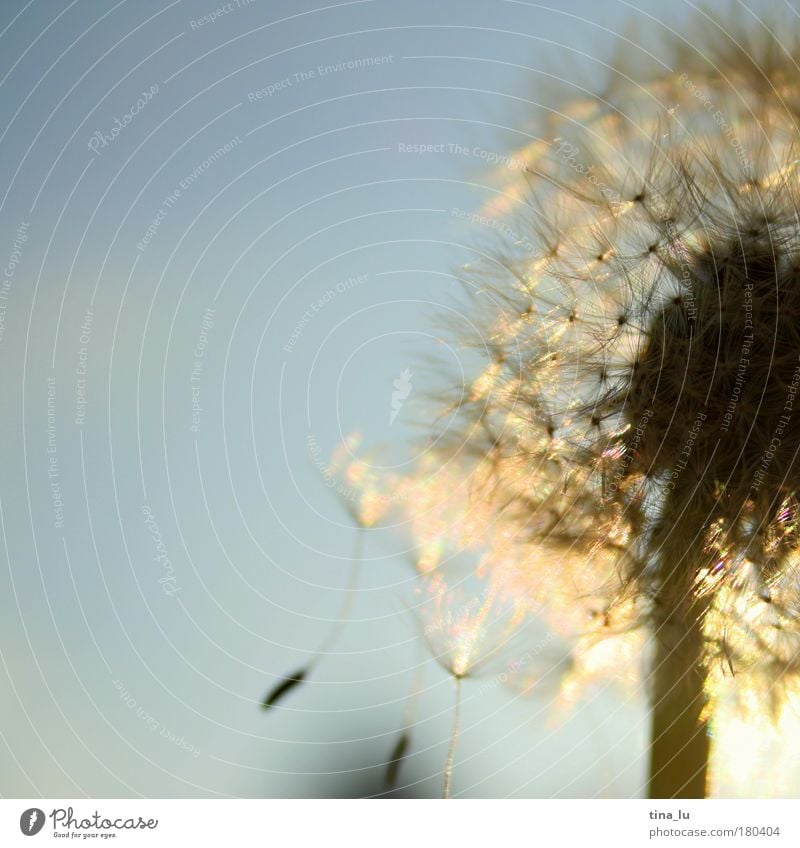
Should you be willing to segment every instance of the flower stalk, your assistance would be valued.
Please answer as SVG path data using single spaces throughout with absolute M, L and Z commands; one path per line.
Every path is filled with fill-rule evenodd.
M 663 625 L 658 636 L 651 678 L 651 728 L 648 797 L 655 799 L 676 798 L 704 798 L 706 794 L 706 780 L 710 750 L 710 742 L 703 714 L 706 700 L 704 689 L 706 675 L 702 661 L 703 639 L 701 628 L 697 622 L 678 625 L 673 621 Z
M 706 543 L 708 523 L 714 518 L 715 501 L 694 477 L 680 476 L 664 500 L 662 513 L 654 528 L 650 546 L 656 586 L 653 601 L 652 626 L 655 645 L 649 679 L 651 702 L 651 723 L 648 798 L 704 798 L 710 752 L 710 739 L 707 731 L 706 688 L 706 637 L 703 630 L 708 600 L 686 581 L 685 575 L 700 575 L 708 568 L 710 556 Z

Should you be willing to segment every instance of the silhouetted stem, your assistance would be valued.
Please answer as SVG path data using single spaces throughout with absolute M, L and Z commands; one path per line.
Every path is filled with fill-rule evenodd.
M 697 494 L 696 480 L 686 479 L 670 493 L 654 537 L 659 588 L 654 598 L 655 648 L 649 682 L 652 701 L 648 794 L 650 798 L 705 798 L 710 742 L 705 721 L 700 721 L 706 703 L 703 623 L 707 600 L 697 597 L 696 581 L 708 564 L 704 528 L 714 508 L 713 501 Z
M 704 798 L 706 793 L 706 781 L 710 744 L 705 721 L 699 720 L 705 704 L 704 683 L 704 671 L 700 661 L 702 642 L 700 624 L 696 622 L 680 628 L 665 623 L 664 628 L 674 632 L 659 634 L 651 679 L 652 705 L 650 759 L 648 793 L 650 798 Z

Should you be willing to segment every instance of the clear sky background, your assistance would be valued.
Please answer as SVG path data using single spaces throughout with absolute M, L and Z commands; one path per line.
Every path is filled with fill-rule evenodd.
M 5 0 L 0 8 L 0 379 L 2 383 L 0 598 L 0 793 L 7 796 L 332 796 L 378 794 L 417 666 L 426 664 L 402 795 L 438 795 L 451 718 L 452 682 L 425 654 L 408 607 L 414 595 L 400 540 L 381 532 L 367 540 L 368 562 L 348 626 L 332 657 L 274 714 L 261 713 L 258 702 L 279 677 L 303 664 L 338 614 L 354 532 L 340 498 L 326 486 L 309 444 L 324 461 L 348 432 L 360 431 L 366 448 L 383 444 L 394 462 L 434 414 L 424 391 L 439 379 L 420 364 L 434 354 L 458 369 L 461 353 L 438 342 L 440 318 L 459 301 L 455 269 L 475 259 L 488 234 L 462 218 L 492 195 L 485 156 L 507 154 L 531 139 L 533 112 L 551 77 L 602 87 L 616 32 L 643 32 L 658 44 L 661 20 L 679 28 L 693 8 L 688 2 L 575 0 L 549 5 L 517 0 L 316 0 L 62 2 Z M 454 793 L 469 796 L 630 796 L 642 792 L 646 715 L 643 704 L 604 691 L 568 717 L 554 711 L 546 694 L 530 698 L 468 680 Z M 406 367 L 414 372 L 409 399 L 390 423 L 392 383 Z M 435 145 L 429 153 L 408 153 L 405 145 Z

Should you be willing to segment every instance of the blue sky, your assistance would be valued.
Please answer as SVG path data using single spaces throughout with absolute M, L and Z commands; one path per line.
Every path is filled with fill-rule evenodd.
M 532 138 L 534 113 L 554 77 L 579 86 L 602 86 L 616 33 L 641 33 L 658 45 L 661 19 L 678 28 L 692 9 L 689 3 L 560 2 L 557 8 L 513 0 L 312 3 L 269 0 L 89 3 L 40 0 L 0 8 L 0 96 L 5 119 L 0 137 L 0 261 L 7 281 L 0 363 L 3 400 L 0 628 L 2 632 L 0 790 L 4 796 L 269 796 L 367 794 L 379 791 L 384 762 L 402 725 L 405 696 L 421 658 L 417 632 L 406 611 L 412 583 L 397 540 L 382 534 L 367 540 L 368 562 L 349 626 L 331 658 L 281 712 L 264 716 L 257 704 L 276 677 L 301 665 L 326 632 L 341 600 L 354 533 L 342 504 L 324 483 L 309 444 L 326 456 L 348 432 L 361 431 L 365 447 L 384 445 L 395 463 L 434 413 L 423 389 L 442 384 L 423 362 L 435 355 L 457 370 L 463 354 L 440 342 L 439 319 L 460 302 L 455 269 L 475 259 L 487 235 L 458 213 L 475 210 L 492 194 L 486 163 Z M 644 771 L 642 705 L 621 703 L 608 692 L 556 725 L 545 703 L 467 687 L 456 789 L 466 795 L 631 795 L 639 792 Z M 452 682 L 429 660 L 413 750 L 403 775 L 410 794 L 438 795 L 452 706 Z M 391 421 L 393 383 L 406 368 L 412 370 L 409 398 Z

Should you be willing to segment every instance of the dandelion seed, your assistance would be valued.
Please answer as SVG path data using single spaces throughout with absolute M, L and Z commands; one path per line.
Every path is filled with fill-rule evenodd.
M 313 654 L 311 659 L 304 667 L 285 678 L 270 691 L 262 702 L 262 707 L 266 710 L 270 709 L 297 687 L 304 682 L 322 659 L 331 654 L 349 620 L 351 611 L 356 595 L 362 558 L 364 527 L 356 530 L 353 553 L 348 581 L 337 617 L 328 633 L 324 636 L 319 646 Z
M 422 680 L 424 672 L 424 665 L 420 662 L 417 666 L 406 701 L 403 719 L 403 729 L 396 742 L 389 759 L 385 779 L 385 785 L 388 791 L 396 787 L 400 769 L 408 754 L 412 739 L 412 729 L 415 723 L 418 699 L 422 689 Z
M 390 756 L 385 778 L 385 785 L 387 789 L 392 789 L 396 786 L 398 777 L 399 769 L 407 754 L 410 743 L 410 736 L 408 732 L 404 730 L 399 736 Z
M 346 497 L 342 498 L 346 510 L 354 521 L 355 527 L 354 543 L 348 579 L 338 614 L 330 630 L 324 637 L 310 660 L 303 668 L 282 680 L 267 694 L 261 705 L 268 711 L 293 690 L 305 681 L 320 661 L 332 652 L 350 618 L 351 610 L 356 598 L 363 557 L 364 533 L 366 529 L 375 525 L 388 511 L 390 502 L 377 486 L 377 477 L 366 459 L 348 461 L 362 441 L 360 435 L 355 433 L 348 436 L 336 449 L 326 470 L 328 474 L 341 473 L 351 486 L 361 487 L 355 502 Z
M 303 682 L 309 672 L 310 667 L 304 667 L 289 675 L 278 683 L 265 697 L 262 703 L 263 709 L 268 710 L 274 706 L 295 688 Z

